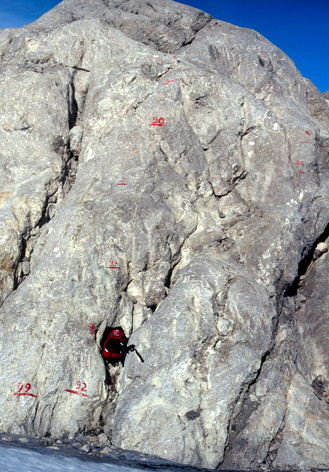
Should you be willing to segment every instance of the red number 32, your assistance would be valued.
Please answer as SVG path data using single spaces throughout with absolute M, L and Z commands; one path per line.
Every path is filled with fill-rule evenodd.
M 81 388 L 81 382 L 79 381 L 77 381 L 77 385 L 76 389 L 79 390 Z M 87 387 L 85 382 L 82 382 L 82 384 L 85 386 L 80 390 L 82 391 L 86 391 L 86 387 Z

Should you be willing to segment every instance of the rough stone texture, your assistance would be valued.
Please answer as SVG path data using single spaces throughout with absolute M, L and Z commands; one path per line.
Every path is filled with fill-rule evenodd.
M 47 14 L 25 28 L 0 31 L 0 161 L 1 189 L 0 198 L 1 361 L 0 432 L 66 438 L 101 427 L 115 446 L 141 451 L 184 463 L 210 467 L 324 467 L 329 465 L 328 399 L 329 377 L 326 351 L 328 335 L 327 244 L 329 213 L 329 108 L 322 94 L 298 72 L 289 57 L 257 33 L 219 21 L 202 12 L 168 0 L 138 1 L 65 0 Z M 129 354 L 124 367 L 106 368 L 98 348 L 105 327 L 121 324 L 144 358 L 143 365 L 134 353 Z M 35 397 L 14 395 L 18 383 L 29 384 Z M 154 126 L 155 118 L 164 118 L 164 126 Z M 119 270 L 108 269 L 112 261 L 118 261 Z M 89 324 L 96 325 L 97 336 L 90 334 Z M 87 396 L 73 394 L 65 390 L 83 391 Z
M 327 91 L 323 94 L 323 96 L 325 99 L 327 104 L 329 105 L 329 90 Z
M 311 262 L 307 273 L 300 284 L 294 303 L 287 301 L 281 315 L 274 348 L 265 362 L 257 380 L 250 388 L 239 413 L 235 419 L 231 431 L 232 441 L 229 445 L 222 466 L 234 468 L 238 466 L 245 467 L 265 464 L 272 468 L 293 466 L 297 464 L 301 467 L 309 470 L 315 464 L 319 467 L 328 467 L 329 381 L 328 343 L 329 319 L 327 312 L 328 300 L 328 280 L 327 276 L 329 259 L 327 253 L 315 263 Z M 266 435 L 263 429 L 260 425 L 266 425 Z

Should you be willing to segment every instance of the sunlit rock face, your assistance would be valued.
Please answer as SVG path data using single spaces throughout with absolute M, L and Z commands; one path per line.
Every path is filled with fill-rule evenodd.
M 327 91 L 323 94 L 323 96 L 328 104 L 329 102 L 329 90 Z
M 329 108 L 324 96 L 298 72 L 289 57 L 256 32 L 219 21 L 201 11 L 168 0 L 134 1 L 65 0 L 37 21 L 20 29 L 7 29 L 0 31 L 0 294 L 1 300 L 0 431 L 63 438 L 102 428 L 115 446 L 145 452 L 187 464 L 221 468 L 326 467 L 329 462 L 329 370 L 327 348 L 329 322 L 327 241 L 329 216 Z M 122 326 L 145 362 L 132 351 L 123 365 L 105 365 L 99 346 L 106 326 Z

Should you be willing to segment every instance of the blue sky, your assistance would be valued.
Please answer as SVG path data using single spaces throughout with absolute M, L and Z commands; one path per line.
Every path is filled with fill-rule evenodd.
M 320 91 L 324 92 L 329 89 L 329 69 L 328 65 L 329 53 L 329 0 L 315 0 L 311 2 L 291 0 L 251 0 L 181 0 L 180 2 L 203 10 L 218 19 L 240 26 L 256 30 L 281 49 L 295 62 L 296 66 L 304 76 L 310 79 Z M 33 21 L 60 2 L 57 0 L 0 0 L 0 28 L 13 27 L 20 27 Z

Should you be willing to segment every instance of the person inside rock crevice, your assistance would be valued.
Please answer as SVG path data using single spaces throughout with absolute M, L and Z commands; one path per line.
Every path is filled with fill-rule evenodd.
M 106 362 L 114 364 L 121 362 L 123 366 L 127 354 L 132 351 L 135 351 L 137 355 L 138 355 L 142 362 L 144 362 L 143 358 L 137 351 L 134 345 L 128 346 L 128 339 L 125 334 L 121 327 L 107 327 L 104 332 L 101 342 L 101 349 L 102 355 Z

